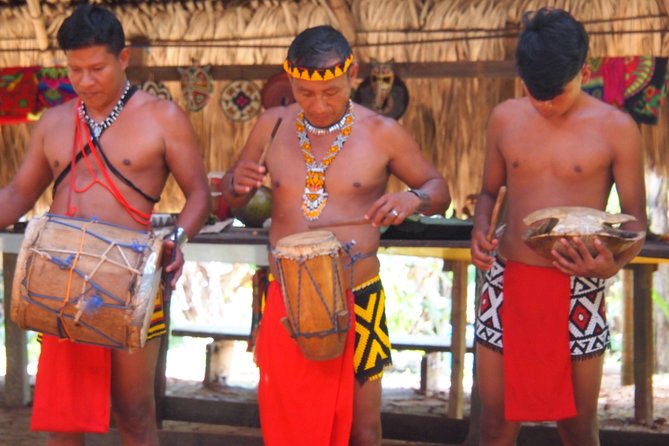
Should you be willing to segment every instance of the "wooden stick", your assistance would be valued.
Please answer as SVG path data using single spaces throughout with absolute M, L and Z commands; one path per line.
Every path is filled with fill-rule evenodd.
M 370 221 L 364 218 L 345 219 L 330 221 L 331 222 L 324 221 L 326 222 L 317 221 L 313 222 L 308 225 L 309 229 L 316 229 L 341 226 L 354 225 L 370 224 Z
M 504 201 L 507 190 L 506 186 L 501 186 L 498 193 L 492 213 L 491 218 L 490 226 L 486 237 L 488 241 L 492 241 L 497 225 L 499 217 L 500 212 Z
M 262 166 L 264 164 L 267 153 L 271 145 L 280 125 L 282 121 L 282 117 L 279 117 L 276 122 L 274 126 L 269 139 L 265 145 L 258 163 Z

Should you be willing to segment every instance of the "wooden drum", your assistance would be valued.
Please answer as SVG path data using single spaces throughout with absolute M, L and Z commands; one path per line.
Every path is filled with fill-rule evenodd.
M 336 358 L 343 353 L 346 340 L 346 334 L 350 326 L 346 294 L 340 255 L 341 245 L 330 231 L 308 231 L 287 236 L 279 240 L 273 252 L 276 260 L 287 317 L 282 321 L 292 336 L 297 342 L 305 357 L 311 360 L 326 360 Z
M 18 258 L 14 279 L 11 306 L 11 317 L 21 328 L 33 330 L 79 342 L 123 349 L 141 348 L 145 343 L 161 276 L 160 262 L 162 243 L 153 233 L 132 230 L 103 222 L 52 215 L 31 219 L 28 225 Z

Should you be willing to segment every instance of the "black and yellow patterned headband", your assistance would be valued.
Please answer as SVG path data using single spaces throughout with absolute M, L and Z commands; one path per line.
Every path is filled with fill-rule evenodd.
M 298 79 L 316 81 L 330 80 L 338 77 L 346 73 L 351 65 L 353 60 L 353 54 L 351 53 L 344 62 L 331 67 L 319 69 L 311 69 L 294 66 L 287 60 L 284 63 L 283 67 L 290 77 Z

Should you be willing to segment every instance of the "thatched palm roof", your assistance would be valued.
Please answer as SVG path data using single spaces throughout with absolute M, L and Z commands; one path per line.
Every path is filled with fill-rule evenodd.
M 273 0 L 227 1 L 114 1 L 99 1 L 114 10 L 124 24 L 128 40 L 135 43 L 135 52 L 144 67 L 171 67 L 197 64 L 218 66 L 237 65 L 278 65 L 284 60 L 286 47 L 296 33 L 307 27 L 327 22 L 341 29 L 354 44 L 359 61 L 396 59 L 404 68 L 404 80 L 410 92 L 409 107 L 401 122 L 414 133 L 426 154 L 446 175 L 459 207 L 464 204 L 466 195 L 477 192 L 482 171 L 485 124 L 491 108 L 505 98 L 520 93 L 512 69 L 514 43 L 523 12 L 548 5 L 567 9 L 585 24 L 591 35 L 591 56 L 669 55 L 669 0 L 544 0 Z M 1 0 L 0 5 L 0 66 L 54 65 L 64 63 L 63 54 L 56 49 L 55 34 L 62 21 L 79 1 Z M 192 114 L 192 121 L 201 139 L 206 165 L 211 170 L 226 170 L 241 148 L 253 122 L 235 123 L 227 119 L 217 105 L 222 89 L 231 79 L 217 79 L 211 103 L 201 112 Z M 5 184 L 18 165 L 29 134 L 27 125 L 2 126 L 0 184 Z M 665 110 L 658 125 L 643 127 L 649 162 L 662 176 L 669 174 L 669 158 L 666 154 L 669 118 Z M 181 199 L 171 186 L 162 206 L 175 211 Z M 178 103 L 183 104 L 179 82 L 173 80 L 165 82 Z M 417 70 L 409 71 L 413 63 L 421 68 L 437 62 L 437 70 L 428 75 Z M 506 61 L 506 65 L 481 65 L 485 62 Z M 464 65 L 470 62 L 481 62 L 477 65 Z M 255 79 L 261 86 L 264 79 Z

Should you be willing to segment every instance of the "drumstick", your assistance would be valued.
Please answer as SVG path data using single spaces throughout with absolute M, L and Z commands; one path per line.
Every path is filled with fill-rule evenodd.
M 282 117 L 279 117 L 276 122 L 274 126 L 269 139 L 265 145 L 258 163 L 260 165 L 264 164 L 267 153 L 271 145 L 280 125 L 282 121 Z
M 502 205 L 504 201 L 507 189 L 506 186 L 501 186 L 498 193 L 492 213 L 490 225 L 486 238 L 488 241 L 492 241 L 493 236 L 496 229 L 497 224 Z
M 344 219 L 331 221 L 330 222 L 324 221 L 326 222 L 317 221 L 309 224 L 308 227 L 310 229 L 316 229 L 341 226 L 369 224 L 371 222 L 363 217 L 363 218 Z

